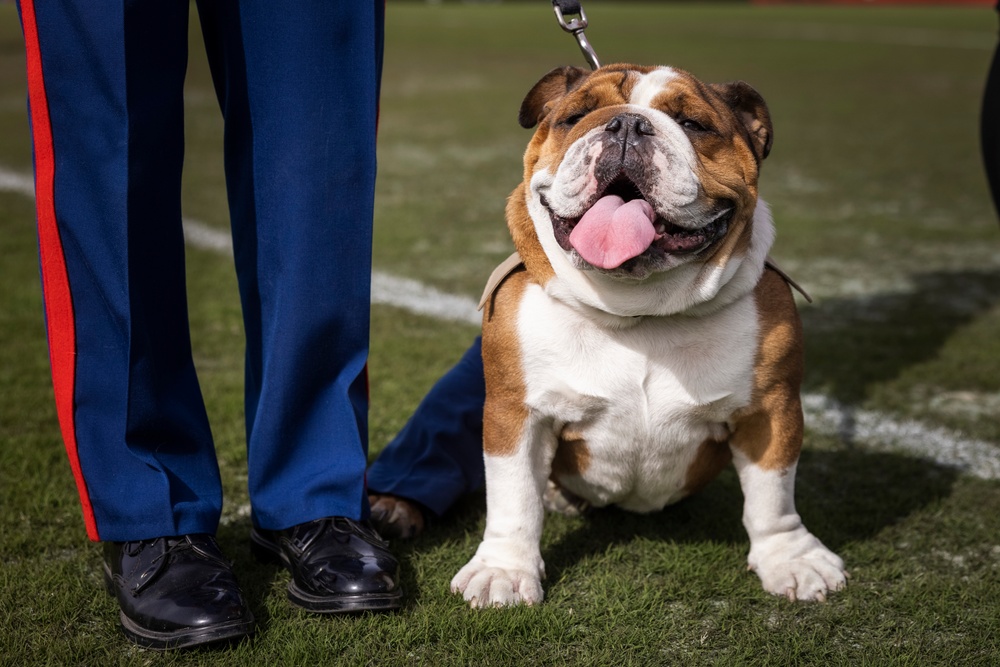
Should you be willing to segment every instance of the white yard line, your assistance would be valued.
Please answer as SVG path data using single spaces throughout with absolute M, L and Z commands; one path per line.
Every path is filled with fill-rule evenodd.
M 477 326 L 481 325 L 481 316 L 477 310 L 478 302 L 468 297 L 445 293 L 414 280 L 395 276 L 378 271 L 373 271 L 371 300 L 373 304 L 389 305 L 437 319 L 461 322 Z M 183 222 L 185 238 L 189 245 L 203 249 L 219 252 L 232 257 L 233 251 L 230 233 L 220 231 L 195 220 L 185 218 Z M 0 188 L 4 183 L 0 179 Z
M 995 480 L 1000 479 L 1000 445 L 986 441 L 971 439 L 956 431 L 927 425 L 913 420 L 897 420 L 884 413 L 847 406 L 821 394 L 803 394 L 802 399 L 806 424 L 809 429 L 819 433 L 838 436 L 847 443 L 862 445 L 867 451 L 900 452 L 953 468 L 982 479 Z
M 822 394 L 804 394 L 803 401 L 806 424 L 813 431 L 840 437 L 849 443 L 862 444 L 869 451 L 893 451 L 929 460 L 979 478 L 991 480 L 1000 479 L 1000 446 L 986 441 L 971 439 L 958 432 L 923 424 L 913 420 L 897 420 L 886 414 L 843 405 Z M 372 277 L 372 303 L 387 305 L 437 319 L 462 322 L 478 326 L 480 319 L 475 299 L 463 296 L 445 293 L 416 281 L 375 271 Z M 231 256 L 232 247 L 230 235 L 196 221 L 184 219 L 185 239 L 191 246 Z M 32 178 L 0 167 L 0 191 L 9 191 L 32 197 L 34 193 Z
M 437 319 L 460 322 L 480 326 L 481 316 L 477 309 L 477 301 L 469 297 L 446 293 L 414 280 L 399 277 L 374 270 L 372 277 L 372 303 L 392 306 Z M 183 222 L 185 239 L 190 246 L 224 254 L 231 257 L 233 253 L 232 240 L 229 232 L 219 230 L 193 219 L 185 218 Z M 34 180 L 29 176 L 0 167 L 0 191 L 13 192 L 34 198 Z
M 34 183 L 33 178 L 29 175 L 15 172 L 0 166 L 0 190 L 18 193 L 33 199 L 34 197 Z
M 477 301 L 465 296 L 445 293 L 414 280 L 375 271 L 372 276 L 372 303 L 376 303 L 393 306 L 438 319 L 462 322 L 479 327 L 482 321 Z

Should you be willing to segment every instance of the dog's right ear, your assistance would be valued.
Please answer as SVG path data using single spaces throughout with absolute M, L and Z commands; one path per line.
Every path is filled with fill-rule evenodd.
M 710 84 L 711 88 L 718 92 L 735 113 L 739 121 L 743 124 L 750 142 L 750 147 L 759 163 L 769 155 L 773 142 L 773 127 L 768 107 L 761 96 L 752 86 L 742 81 L 735 81 L 724 84 Z
M 550 103 L 561 98 L 571 91 L 578 87 L 590 72 L 584 69 L 570 66 L 565 66 L 552 70 L 536 83 L 526 96 L 520 108 L 518 119 L 521 126 L 527 129 L 534 127 L 548 112 Z

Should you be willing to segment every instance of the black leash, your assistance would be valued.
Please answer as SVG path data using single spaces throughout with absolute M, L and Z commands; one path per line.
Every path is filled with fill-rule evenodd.
M 601 66 L 595 52 L 586 37 L 584 31 L 588 24 L 587 18 L 581 3 L 575 0 L 552 0 L 553 9 L 561 28 L 575 37 L 584 56 L 592 69 L 597 69 Z M 575 17 L 567 21 L 566 16 Z

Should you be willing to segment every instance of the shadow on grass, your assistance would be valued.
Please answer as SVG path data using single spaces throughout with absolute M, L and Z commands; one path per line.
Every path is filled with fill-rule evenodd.
M 844 451 L 803 452 L 796 479 L 796 505 L 806 527 L 834 551 L 840 551 L 847 543 L 868 539 L 950 494 L 958 472 L 934 463 L 895 454 Z M 728 470 L 700 493 L 660 512 L 648 515 L 639 515 L 612 508 L 595 511 L 584 525 L 563 538 L 543 553 L 551 581 L 559 581 L 560 571 L 589 556 L 603 553 L 609 543 L 627 543 L 638 537 L 673 544 L 713 542 L 750 545 L 741 521 L 743 498 L 735 472 Z
M 796 482 L 796 506 L 807 528 L 837 553 L 847 544 L 868 539 L 951 494 L 958 472 L 935 463 L 893 453 L 872 453 L 849 449 L 834 451 L 803 451 Z M 669 544 L 695 544 L 707 542 L 744 545 L 749 551 L 749 542 L 741 521 L 743 498 L 735 472 L 730 468 L 697 495 L 652 514 L 637 514 L 613 508 L 594 509 L 558 540 L 543 546 L 548 582 L 559 581 L 563 571 L 573 569 L 579 562 L 606 552 L 609 545 L 626 544 L 638 539 Z M 486 500 L 481 493 L 468 498 L 415 541 L 397 544 L 395 551 L 405 564 L 414 553 L 433 550 L 443 545 L 462 543 L 469 533 L 479 538 Z M 422 595 L 415 580 L 404 572 L 404 579 L 408 579 L 407 597 L 410 605 Z
M 280 579 L 284 571 L 276 565 L 261 563 L 251 554 L 249 537 L 252 526 L 251 521 L 248 517 L 220 526 L 217 533 L 217 539 L 224 554 L 232 560 L 234 571 L 255 619 L 258 633 L 270 626 L 271 618 L 265 601 L 272 593 L 276 580 Z
M 868 397 L 870 387 L 896 378 L 906 368 L 934 358 L 940 349 L 956 330 L 968 324 L 1000 302 L 1000 272 L 960 271 L 956 272 L 933 272 L 911 276 L 914 290 L 907 292 L 893 292 L 857 297 L 834 298 L 800 308 L 805 334 L 806 358 L 805 390 L 822 391 L 842 403 L 859 404 Z

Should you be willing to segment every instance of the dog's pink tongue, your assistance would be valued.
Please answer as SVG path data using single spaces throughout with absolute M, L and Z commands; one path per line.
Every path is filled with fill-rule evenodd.
M 584 260 L 599 269 L 615 269 L 628 260 L 641 254 L 648 248 L 655 238 L 654 222 L 656 213 L 646 200 L 638 199 L 626 203 L 617 195 L 608 195 L 597 201 L 583 216 L 570 234 L 569 241 Z

